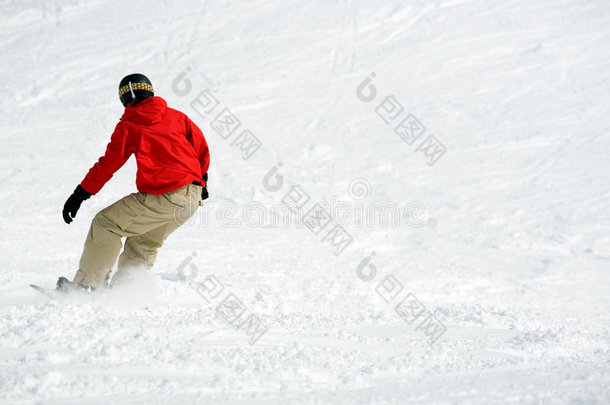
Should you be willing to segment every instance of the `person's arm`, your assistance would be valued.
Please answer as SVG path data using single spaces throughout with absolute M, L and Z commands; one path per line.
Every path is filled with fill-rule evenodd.
M 209 167 L 210 162 L 210 158 L 208 145 L 202 132 L 198 126 L 187 117 L 186 116 L 187 122 L 188 140 L 193 146 L 198 156 L 201 166 L 202 180 L 207 183 L 207 175 Z
M 83 180 L 80 184 L 83 189 L 93 195 L 97 194 L 106 183 L 111 179 L 115 172 L 123 166 L 133 152 L 127 145 L 127 128 L 123 122 L 119 122 L 116 127 L 107 146 L 105 153 L 91 168 Z
M 127 146 L 127 131 L 123 124 L 119 123 L 115 129 L 107 146 L 105 154 L 97 161 L 89 171 L 84 179 L 76 188 L 64 205 L 62 212 L 65 223 L 70 224 L 78 211 L 82 202 L 98 192 L 120 167 L 122 167 L 132 153 Z
M 210 161 L 210 157 L 208 145 L 202 132 L 187 116 L 187 129 L 188 133 L 187 136 L 189 141 L 193 146 L 197 154 L 201 166 L 202 180 L 203 181 L 202 200 L 206 200 L 209 196 L 207 187 L 208 179 L 208 172 Z

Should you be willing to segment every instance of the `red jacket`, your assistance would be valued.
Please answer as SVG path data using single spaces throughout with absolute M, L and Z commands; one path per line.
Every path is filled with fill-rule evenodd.
M 207 173 L 209 165 L 209 151 L 207 143 L 201 130 L 183 113 L 167 107 L 166 101 L 159 97 L 150 97 L 133 106 L 127 106 L 121 120 L 116 127 L 104 155 L 95 163 L 81 183 L 81 187 L 92 194 L 96 194 L 113 175 L 127 161 L 131 154 L 135 154 L 137 165 L 136 187 L 139 191 L 154 194 L 162 194 L 196 181 L 205 186 L 202 176 Z

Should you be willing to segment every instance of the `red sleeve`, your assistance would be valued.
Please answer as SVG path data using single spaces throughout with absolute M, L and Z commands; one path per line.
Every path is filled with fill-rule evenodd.
M 193 146 L 198 155 L 199 161 L 201 165 L 201 172 L 204 176 L 208 171 L 210 162 L 210 158 L 208 145 L 204 136 L 202 132 L 199 127 L 195 124 L 186 116 L 187 122 L 188 138 L 190 142 Z M 203 186 L 205 186 L 205 182 L 202 182 Z
M 93 165 L 81 183 L 81 187 L 92 194 L 96 194 L 114 174 L 117 170 L 121 168 L 128 159 L 132 152 L 127 146 L 127 138 L 128 132 L 124 122 L 119 122 L 116 127 L 107 146 L 105 154 Z

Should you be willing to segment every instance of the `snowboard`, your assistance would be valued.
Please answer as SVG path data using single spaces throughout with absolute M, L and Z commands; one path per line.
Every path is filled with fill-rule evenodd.
M 60 292 L 54 288 L 53 289 L 39 286 L 34 284 L 30 284 L 29 286 L 40 293 L 50 298 L 56 298 L 59 296 Z
M 60 277 L 57 283 L 56 288 L 50 288 L 42 287 L 38 285 L 34 284 L 30 284 L 30 287 L 34 289 L 44 295 L 50 298 L 55 298 L 59 297 L 64 296 L 68 293 L 78 292 L 80 293 L 84 293 L 84 290 L 80 290 L 73 287 L 73 283 L 64 277 Z

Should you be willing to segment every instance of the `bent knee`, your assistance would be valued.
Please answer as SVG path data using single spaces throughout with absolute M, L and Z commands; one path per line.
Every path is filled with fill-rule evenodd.
M 108 216 L 106 212 L 102 210 L 95 215 L 92 221 L 91 227 L 96 230 L 100 230 L 105 231 L 121 236 L 123 231 L 123 229 L 112 219 Z

